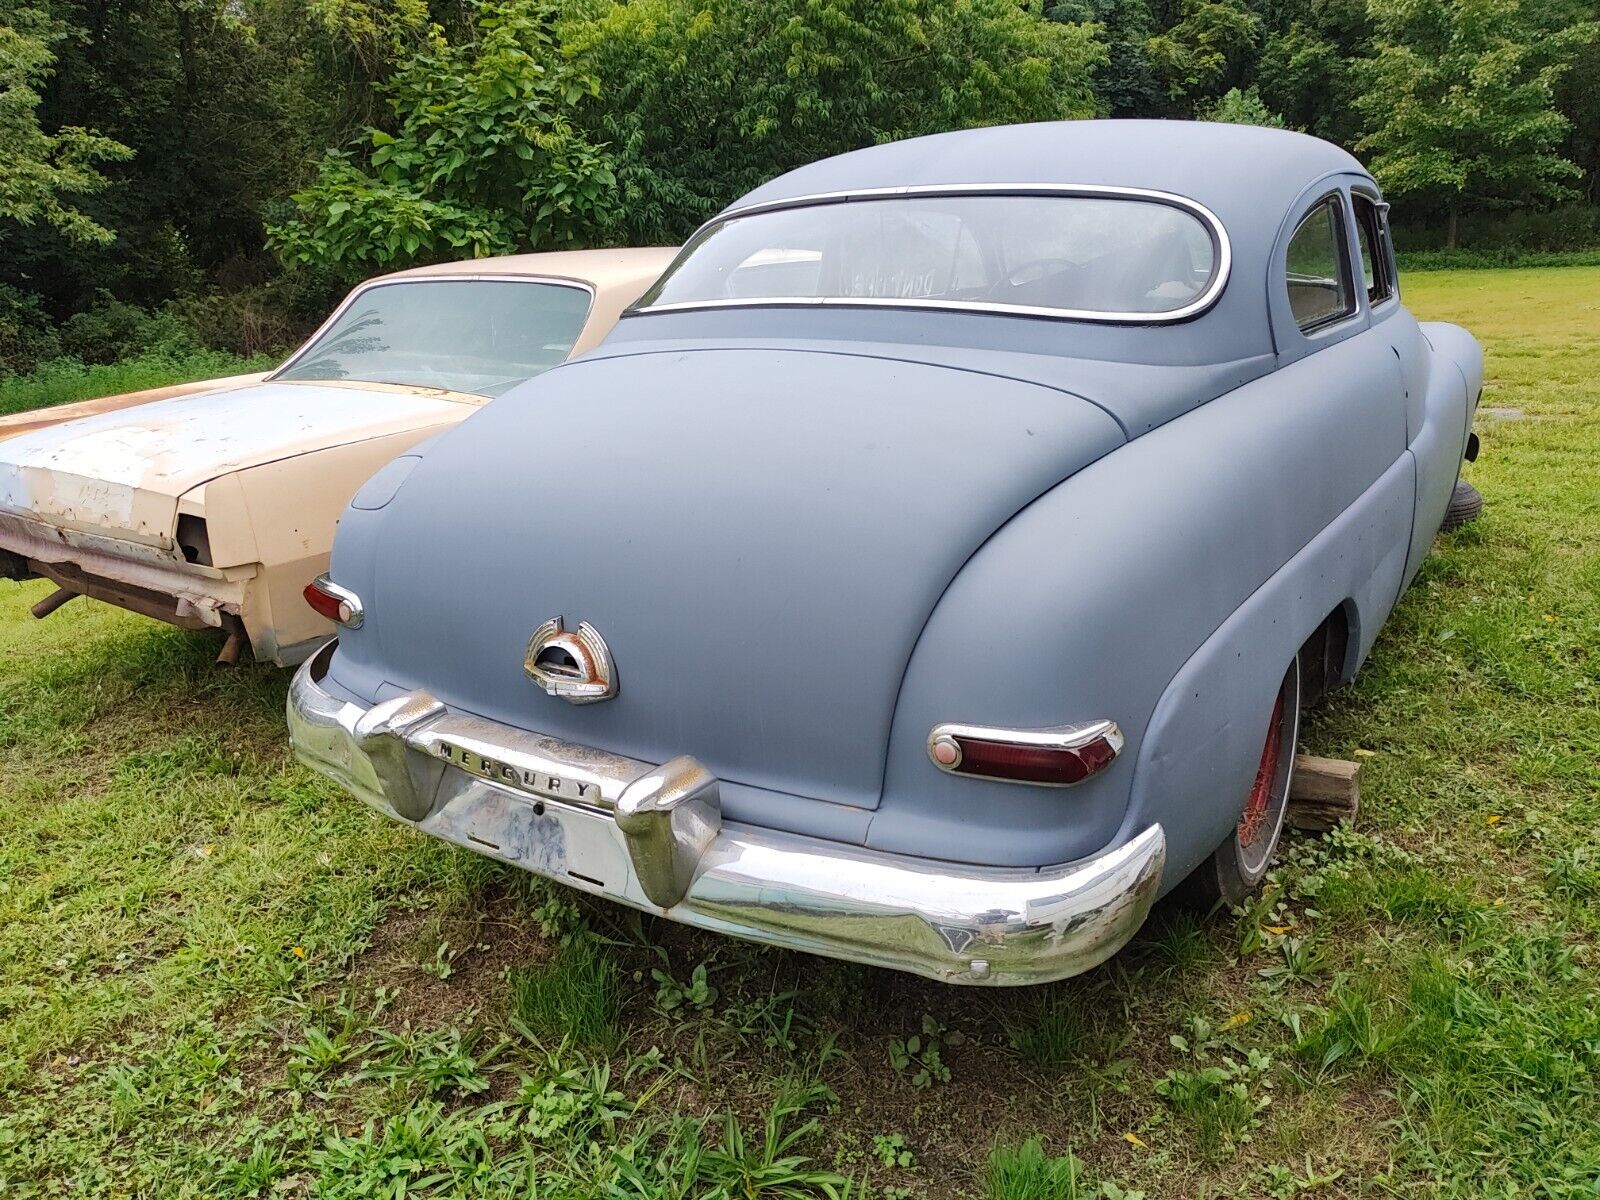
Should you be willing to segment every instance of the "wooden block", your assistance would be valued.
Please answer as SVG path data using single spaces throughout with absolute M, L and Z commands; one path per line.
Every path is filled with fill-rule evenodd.
M 1315 832 L 1331 830 L 1343 820 L 1354 822 L 1359 811 L 1359 780 L 1362 766 L 1359 762 L 1300 755 L 1296 759 L 1290 790 L 1286 821 L 1293 828 Z

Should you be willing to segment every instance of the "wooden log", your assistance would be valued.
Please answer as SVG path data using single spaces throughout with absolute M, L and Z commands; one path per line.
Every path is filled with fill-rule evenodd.
M 1362 765 L 1358 762 L 1300 755 L 1296 759 L 1290 789 L 1286 823 L 1297 830 L 1324 832 L 1332 829 L 1345 819 L 1354 823 L 1359 809 L 1359 782 Z

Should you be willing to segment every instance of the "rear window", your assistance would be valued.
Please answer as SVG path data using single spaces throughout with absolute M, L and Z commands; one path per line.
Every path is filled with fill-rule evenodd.
M 825 303 L 1014 309 L 1046 315 L 1139 319 L 1186 313 L 1210 300 L 1220 285 L 1221 234 L 1187 208 L 1162 201 L 1079 195 L 932 195 L 815 203 L 732 216 L 701 231 L 670 270 L 644 297 L 639 307 Z
M 581 286 L 513 279 L 435 280 L 415 279 L 375 285 L 357 294 L 335 320 L 273 377 L 290 381 L 359 381 L 443 389 L 492 397 L 564 361 L 582 331 L 590 305 L 590 292 Z

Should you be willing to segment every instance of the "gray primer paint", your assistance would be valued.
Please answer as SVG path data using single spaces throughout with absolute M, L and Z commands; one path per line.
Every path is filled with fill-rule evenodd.
M 597 351 L 520 387 L 428 445 L 383 505 L 347 511 L 334 552 L 334 577 L 367 600 L 367 626 L 344 636 L 327 684 L 367 702 L 422 685 L 464 710 L 650 760 L 693 753 L 719 774 L 729 819 L 947 860 L 1037 866 L 1085 857 L 1159 820 L 1168 832 L 1168 885 L 1202 859 L 1236 822 L 1279 680 L 1301 643 L 1336 609 L 1351 623 L 1353 672 L 1426 550 L 1454 482 L 1483 367 L 1475 342 L 1455 327 L 1419 326 L 1395 301 L 1308 337 L 1293 327 L 1280 265 L 1288 233 L 1321 196 L 1376 187 L 1348 154 L 1303 135 L 1241 127 L 1154 122 L 1088 122 L 971 131 L 878 147 L 799 169 L 739 202 L 903 184 L 1060 182 L 1154 188 L 1193 197 L 1223 219 L 1235 253 L 1230 281 L 1215 307 L 1182 325 L 1139 327 L 975 313 L 747 308 L 629 315 Z M 1078 788 L 1059 790 L 956 778 L 929 763 L 924 740 L 936 721 L 1044 726 L 1104 717 L 1120 722 L 1129 745 L 1111 769 Z M 578 709 L 545 696 L 521 675 L 522 646 L 535 625 L 556 613 L 600 627 L 617 658 L 621 695 Z

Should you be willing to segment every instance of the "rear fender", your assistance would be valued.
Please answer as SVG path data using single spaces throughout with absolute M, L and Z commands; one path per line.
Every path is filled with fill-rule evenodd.
M 1411 457 L 1403 455 L 1372 488 L 1251 596 L 1190 657 L 1167 686 L 1146 727 L 1132 781 L 1132 795 L 1124 837 L 1156 821 L 1167 831 L 1169 850 L 1163 889 L 1180 881 L 1225 838 L 1235 822 L 1260 757 L 1273 701 L 1288 665 L 1302 645 L 1330 614 L 1343 606 L 1350 633 L 1343 675 L 1351 675 L 1368 653 L 1397 596 L 1406 554 L 1413 482 Z
M 1275 690 L 1291 657 L 1329 613 L 1354 596 L 1358 612 L 1350 652 L 1358 662 L 1395 599 L 1409 541 L 1414 483 L 1393 356 L 1387 344 L 1362 334 L 1216 399 L 1098 460 L 1033 503 L 992 536 L 952 581 L 923 630 L 904 677 L 893 725 L 882 801 L 866 844 L 894 852 L 996 865 L 1037 866 L 1091 855 L 1153 821 L 1174 821 L 1170 854 L 1192 864 L 1238 814 L 1232 789 L 1246 735 L 1260 696 Z M 942 721 L 1036 728 L 1098 719 L 1116 720 L 1128 742 L 1116 763 L 1080 786 L 1058 789 L 958 777 L 938 770 L 927 757 L 927 733 Z M 1158 712 L 1187 663 L 1197 673 L 1220 672 L 1220 709 L 1173 715 Z M 1136 772 L 1147 737 L 1174 738 L 1156 769 Z M 1197 779 L 1185 778 L 1183 764 L 1198 755 Z
M 1441 323 L 1426 323 L 1420 327 L 1431 348 L 1421 428 L 1409 447 L 1416 461 L 1416 511 L 1405 575 L 1406 585 L 1414 578 L 1437 533 L 1457 481 L 1483 378 L 1483 355 L 1476 341 L 1461 327 Z

